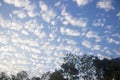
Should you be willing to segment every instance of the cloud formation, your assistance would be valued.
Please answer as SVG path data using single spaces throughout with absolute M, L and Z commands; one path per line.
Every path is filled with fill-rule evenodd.
M 77 4 L 79 7 L 87 5 L 88 3 L 92 1 L 93 0 L 74 0 Z
M 101 0 L 97 3 L 97 7 L 101 9 L 105 9 L 103 10 L 108 11 L 115 8 L 114 7 L 114 5 L 113 7 L 112 2 L 111 0 Z
M 4 0 L 1 2 L 0 0 L 0 66 L 1 70 L 6 71 L 8 71 L 8 73 L 17 73 L 17 71 L 25 70 L 25 71 L 29 72 L 31 76 L 36 75 L 40 75 L 50 70 L 51 71 L 52 71 L 61 67 L 60 66 L 63 62 L 63 57 L 67 54 L 65 53 L 70 53 L 79 55 L 90 54 L 97 56 L 101 58 L 106 57 L 113 57 L 120 56 L 120 50 L 119 52 L 120 44 L 119 19 L 116 17 L 119 17 L 119 9 L 116 9 L 116 7 L 112 5 L 114 1 L 108 0 L 101 0 L 97 1 L 91 0 L 74 0 L 70 1 L 66 0 L 52 2 L 44 0 Z M 93 4 L 92 6 L 88 4 L 90 3 Z M 112 13 L 107 12 L 109 11 L 113 11 Z M 98 6 L 96 7 L 90 8 L 92 7 L 93 6 Z M 99 10 L 102 9 L 106 11 Z

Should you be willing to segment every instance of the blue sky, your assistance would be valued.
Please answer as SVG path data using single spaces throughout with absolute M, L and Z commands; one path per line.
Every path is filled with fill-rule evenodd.
M 59 69 L 60 67 L 59 65 L 63 63 L 62 57 L 66 55 L 64 54 L 70 53 L 80 55 L 88 54 L 97 56 L 101 58 L 105 57 L 110 58 L 115 57 L 119 57 L 120 55 L 120 1 L 118 0 L 0 0 L 0 68 L 2 71 L 6 71 L 9 73 L 15 73 L 18 71 L 24 70 L 30 72 L 32 76 L 33 75 L 40 74 L 50 70 L 51 72 L 55 69 Z

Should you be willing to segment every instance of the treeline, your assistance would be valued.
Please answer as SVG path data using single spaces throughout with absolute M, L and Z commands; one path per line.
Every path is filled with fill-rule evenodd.
M 45 73 L 40 77 L 35 77 L 35 76 L 31 78 L 29 78 L 28 74 L 24 71 L 19 72 L 15 75 L 8 76 L 4 73 L 6 72 L 1 72 L 0 75 L 0 80 L 120 80 L 120 58 L 107 59 L 107 58 L 102 59 L 102 60 L 97 57 L 89 55 L 85 55 L 81 56 L 71 54 L 67 54 L 64 58 L 64 62 L 61 66 L 61 68 L 62 69 L 56 70 L 53 72 L 49 72 Z

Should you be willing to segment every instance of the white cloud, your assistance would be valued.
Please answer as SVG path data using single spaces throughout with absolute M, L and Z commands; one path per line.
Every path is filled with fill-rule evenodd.
M 84 18 L 80 18 L 74 17 L 70 14 L 68 13 L 63 9 L 61 14 L 65 20 L 63 20 L 63 24 L 67 25 L 68 23 L 72 25 L 72 26 L 85 27 L 87 26 L 87 20 Z
M 120 10 L 116 15 L 116 16 L 120 18 Z
M 9 45 L 5 45 L 5 46 L 0 47 L 0 52 L 16 52 L 16 50 L 13 46 Z
M 29 4 L 29 0 L 4 0 L 5 3 L 6 1 L 6 3 L 14 5 L 16 7 L 24 7 L 28 5 Z
M 42 1 L 40 1 L 39 4 L 40 10 L 41 8 L 40 16 L 42 17 L 43 21 L 50 23 L 51 23 L 51 22 L 56 16 L 56 14 L 53 9 L 48 8 L 47 4 L 46 4 Z M 52 23 L 53 23 L 53 22 L 52 21 Z
M 22 29 L 23 27 L 21 23 L 16 21 L 12 21 L 11 19 L 11 21 L 3 19 L 1 15 L 0 21 L 1 23 L 0 22 L 1 27 L 9 29 L 18 31 Z
M 113 43 L 119 45 L 120 43 L 120 41 L 116 40 L 112 38 L 108 38 L 110 37 L 106 38 L 107 42 L 109 43 Z
M 102 54 L 98 53 L 97 52 L 97 57 L 102 60 L 105 58 Z
M 110 0 L 101 0 L 97 3 L 97 7 L 101 9 L 105 9 L 103 10 L 108 11 L 115 8 L 113 6 L 112 4 L 112 1 Z
M 17 10 L 12 14 L 15 14 L 20 18 L 22 19 L 27 17 L 27 15 L 30 17 L 34 17 L 38 15 L 38 14 L 34 12 L 34 11 L 36 7 L 34 4 L 30 4 L 30 0 L 4 0 L 5 3 L 6 1 L 6 3 L 14 5 L 16 7 L 22 8 Z
M 79 53 L 80 51 L 80 50 L 77 46 L 69 45 L 65 45 L 61 43 L 58 47 L 57 45 L 57 50 L 60 51 L 70 52 L 75 53 Z
M 114 33 L 116 34 L 112 34 L 112 37 L 116 37 L 116 38 L 120 39 L 120 34 L 118 33 Z
M 38 15 L 36 12 L 32 11 L 28 11 L 27 13 L 29 17 L 34 17 Z
M 94 20 L 92 25 L 96 27 L 103 27 L 105 25 L 106 19 L 104 18 L 102 19 L 98 19 Z
M 82 45 L 88 48 L 91 48 L 92 46 L 90 42 L 86 40 L 83 40 L 82 43 Z
M 77 4 L 79 7 L 87 5 L 88 3 L 92 1 L 93 0 L 74 0 Z
M 63 35 L 76 36 L 80 36 L 80 34 L 77 30 L 73 30 L 68 28 L 61 27 L 60 30 Z
M 2 34 L 0 34 L 0 43 L 3 44 L 8 44 L 8 42 L 9 38 L 6 36 Z
M 70 39 L 64 39 L 65 42 L 70 45 L 76 45 L 78 43 L 74 40 Z
M 47 22 L 50 22 L 50 17 L 46 14 L 42 14 L 42 19 Z
M 100 45 L 94 45 L 93 48 L 95 50 L 100 50 L 101 49 Z
M 26 30 L 22 30 L 21 33 L 25 35 L 29 35 L 29 34 Z
M 10 28 L 14 30 L 20 31 L 23 27 L 22 24 L 15 22 L 11 22 L 11 27 Z
M 30 52 L 31 50 L 33 54 L 38 53 L 37 56 L 40 52 L 40 50 L 36 48 L 30 48 Z
M 0 4 L 0 8 L 2 6 L 1 2 Z
M 42 1 L 40 1 L 39 4 L 39 6 L 42 11 L 47 11 L 48 10 L 48 6 Z
M 44 12 L 43 12 L 41 16 L 43 20 L 49 23 L 50 21 L 56 17 L 56 13 L 52 10 L 48 10 Z
M 38 29 L 36 29 L 36 31 L 35 29 L 33 33 L 39 38 L 42 39 L 46 37 L 46 33 L 44 32 L 42 32 Z
M 21 19 L 28 17 L 27 16 L 25 12 L 26 11 L 20 10 L 15 10 L 14 9 L 13 14 L 15 14 Z
M 96 34 L 92 31 L 88 31 L 86 34 L 87 39 L 88 38 L 92 38 L 96 36 Z
M 61 2 L 59 1 L 54 4 L 56 6 L 60 6 L 61 4 Z

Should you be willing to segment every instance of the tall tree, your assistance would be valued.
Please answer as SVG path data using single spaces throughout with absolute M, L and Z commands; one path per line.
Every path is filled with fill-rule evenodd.
M 85 56 L 79 56 L 71 54 L 67 54 L 64 58 L 64 62 L 61 67 L 62 67 L 62 69 L 64 73 L 63 73 L 66 77 L 68 80 L 78 80 L 83 78 L 85 80 L 89 80 L 87 79 L 91 80 L 95 80 L 96 78 L 95 73 L 96 75 L 96 70 L 94 69 L 96 69 L 94 65 L 93 64 L 93 59 L 96 57 L 92 56 L 83 55 Z
M 61 70 L 57 71 L 59 70 L 54 70 L 56 71 L 51 74 L 50 75 L 50 79 L 48 80 L 68 80 L 66 79 L 65 79 L 63 75 L 62 74 Z

